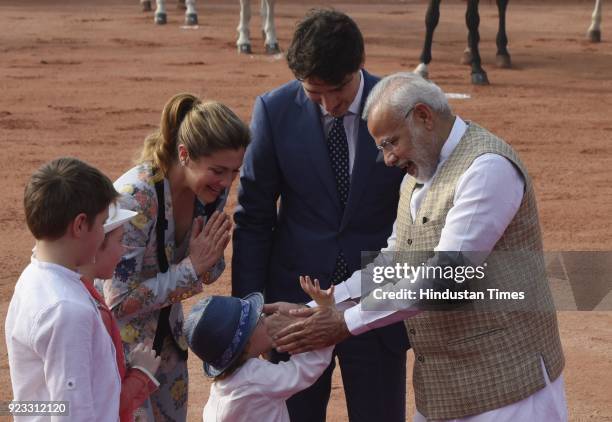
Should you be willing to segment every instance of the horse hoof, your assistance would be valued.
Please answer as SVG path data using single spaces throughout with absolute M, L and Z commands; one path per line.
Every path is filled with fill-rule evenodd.
M 166 24 L 167 22 L 167 17 L 166 13 L 156 13 L 155 16 L 154 20 L 155 24 L 162 25 Z
M 591 30 L 593 31 L 589 31 L 588 34 L 587 34 L 590 41 L 590 42 L 597 43 L 601 42 L 601 31 L 597 30 Z
M 278 43 L 274 43 L 272 44 L 265 44 L 265 50 L 266 54 L 271 55 L 277 54 L 281 52 L 280 48 Z
M 177 9 L 180 10 L 185 10 L 187 9 L 184 0 L 179 0 L 177 3 Z
M 473 85 L 489 85 L 489 81 L 487 77 L 486 72 L 483 71 L 482 73 L 472 73 L 471 76 L 471 80 Z
M 413 72 L 419 75 L 425 79 L 428 79 L 429 75 L 427 65 L 423 63 L 420 63 L 415 69 Z
M 511 59 L 509 55 L 501 54 L 497 54 L 496 57 L 496 64 L 498 68 L 502 68 L 507 69 L 511 68 Z
M 192 13 L 185 15 L 185 25 L 192 26 L 198 25 L 198 19 L 197 14 Z
M 461 61 L 461 64 L 468 65 L 470 65 L 471 64 L 473 59 L 471 51 L 468 47 L 464 51 Z
M 146 0 L 141 3 L 142 7 L 142 11 L 144 12 L 148 12 L 152 11 L 151 1 L 150 0 Z
M 237 46 L 239 55 L 240 54 L 252 54 L 251 44 L 241 44 Z

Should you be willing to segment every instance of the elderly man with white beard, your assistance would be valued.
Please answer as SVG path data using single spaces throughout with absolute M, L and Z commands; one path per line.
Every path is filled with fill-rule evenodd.
M 562 372 L 564 364 L 555 309 L 548 287 L 542 253 L 542 240 L 533 185 L 526 169 L 516 153 L 507 143 L 473 122 L 466 122 L 452 113 L 445 95 L 438 86 L 412 73 L 398 73 L 380 80 L 369 96 L 362 115 L 387 165 L 403 168 L 407 174 L 403 182 L 396 221 L 387 245 L 373 262 L 336 287 L 335 296 L 337 302 L 361 297 L 361 303 L 341 313 L 335 310 L 312 307 L 308 309 L 285 303 L 267 304 L 266 313 L 276 312 L 276 324 L 269 324 L 278 350 L 296 353 L 326 346 L 381 326 L 404 320 L 415 357 L 413 379 L 416 407 L 415 421 L 454 420 L 474 422 L 531 420 L 566 421 L 567 413 Z M 466 312 L 453 308 L 448 312 L 433 312 L 417 300 L 403 300 L 400 307 L 374 310 L 366 304 L 374 302 L 371 291 L 363 288 L 362 278 L 371 280 L 374 268 L 390 264 L 388 255 L 429 251 L 427 266 L 456 266 L 465 263 L 479 264 L 497 254 L 503 258 L 492 278 L 507 288 L 529 288 L 529 307 L 518 311 Z M 388 291 L 438 286 L 441 280 L 403 280 L 383 287 Z

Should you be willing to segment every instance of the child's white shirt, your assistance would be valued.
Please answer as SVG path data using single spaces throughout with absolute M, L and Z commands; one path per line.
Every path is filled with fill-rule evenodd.
M 77 421 L 117 421 L 119 417 L 119 406 L 121 382 L 112 341 L 102 321 L 96 304 L 83 284 L 78 273 L 58 265 L 39 261 L 34 257 L 20 276 L 10 303 L 5 325 L 5 332 L 14 400 L 69 401 L 69 419 Z M 27 420 L 49 420 L 49 417 L 32 417 Z
M 203 412 L 203 422 L 238 422 L 242 421 L 283 422 L 290 422 L 289 416 L 285 400 L 313 384 L 328 366 L 331 360 L 333 350 L 332 346 L 317 350 L 294 355 L 287 361 L 274 364 L 262 359 L 251 358 L 233 374 L 224 380 L 217 381 L 212 384 L 209 398 Z

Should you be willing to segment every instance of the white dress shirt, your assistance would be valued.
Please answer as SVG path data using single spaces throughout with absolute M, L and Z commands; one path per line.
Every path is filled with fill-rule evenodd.
M 69 418 L 29 417 L 28 420 L 118 421 L 119 417 L 119 406 L 121 382 L 112 341 L 102 321 L 95 302 L 83 284 L 78 273 L 58 265 L 39 261 L 32 256 L 31 262 L 20 276 L 10 303 L 5 324 L 5 331 L 14 401 L 30 400 L 69 401 Z
M 363 72 L 359 70 L 360 84 L 357 93 L 343 119 L 343 123 L 347 138 L 349 155 L 349 175 L 352 174 L 352 169 L 354 164 L 358 139 L 360 117 L 360 107 L 364 86 L 364 81 Z M 327 136 L 332 128 L 334 117 L 327 112 L 324 107 L 320 105 L 321 115 L 325 136 Z
M 209 399 L 204 408 L 203 415 L 204 422 L 246 422 L 255 421 L 278 422 L 290 422 L 289 415 L 285 401 L 294 394 L 305 389 L 314 383 L 328 366 L 332 356 L 333 346 L 292 356 L 288 361 L 275 364 L 262 359 L 251 358 L 233 374 L 228 378 L 214 382 L 211 387 Z

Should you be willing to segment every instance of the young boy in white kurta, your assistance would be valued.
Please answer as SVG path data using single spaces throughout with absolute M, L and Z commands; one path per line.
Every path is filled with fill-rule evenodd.
M 333 346 L 292 356 L 290 360 L 274 364 L 258 357 L 272 349 L 272 340 L 267 333 L 265 318 L 261 313 L 264 298 L 257 292 L 242 299 L 225 297 L 207 298 L 195 306 L 186 323 L 188 342 L 193 351 L 203 360 L 205 373 L 216 380 L 212 384 L 209 398 L 203 412 L 204 422 L 231 422 L 248 421 L 289 422 L 289 416 L 285 400 L 314 383 L 328 366 L 332 356 Z M 313 282 L 307 277 L 299 279 L 302 287 L 320 306 L 334 306 L 333 287 L 321 292 L 317 281 Z M 221 322 L 223 318 L 234 322 L 227 324 Z
M 6 318 L 5 333 L 14 401 L 66 401 L 67 420 L 80 421 L 117 421 L 119 417 L 120 378 L 113 344 L 102 321 L 97 307 L 81 280 L 76 268 L 92 262 L 104 238 L 103 224 L 107 218 L 109 205 L 118 195 L 109 179 L 97 170 L 75 159 L 65 158 L 55 160 L 43 166 L 32 176 L 26 187 L 24 201 L 27 225 L 36 239 L 36 254 L 22 273 L 15 287 Z M 39 414 L 27 420 L 50 420 L 49 416 Z M 63 409 L 53 406 L 50 411 Z

